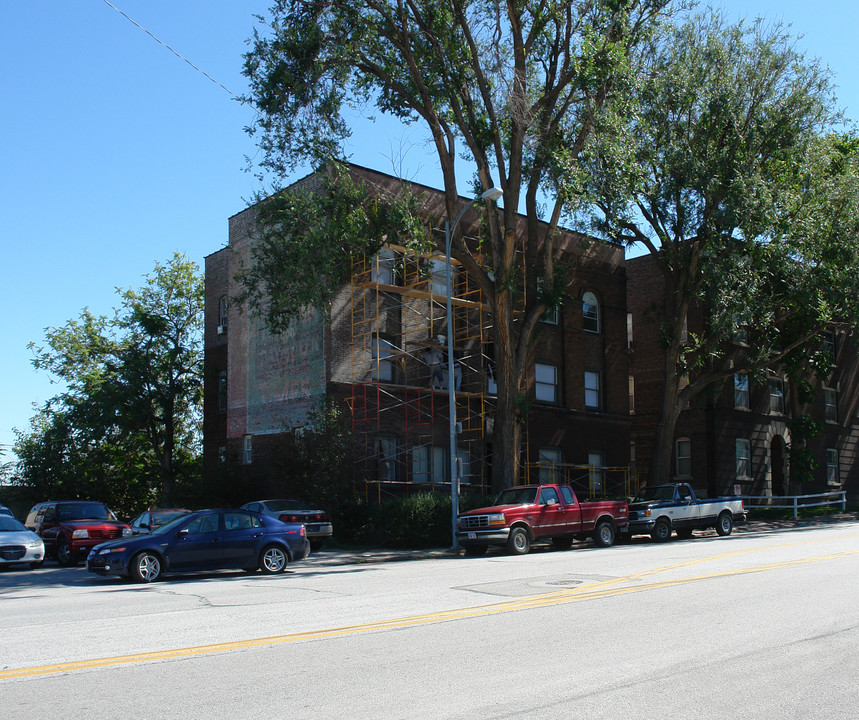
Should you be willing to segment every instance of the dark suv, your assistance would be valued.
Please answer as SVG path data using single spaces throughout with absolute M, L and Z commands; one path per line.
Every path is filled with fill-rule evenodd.
M 37 533 L 44 540 L 46 557 L 55 557 L 61 565 L 67 566 L 76 564 L 85 557 L 93 546 L 105 541 L 131 535 L 131 530 L 127 524 L 118 520 L 112 511 L 101 502 L 81 501 L 53 501 L 36 504 L 29 512 L 25 522 L 27 528 Z

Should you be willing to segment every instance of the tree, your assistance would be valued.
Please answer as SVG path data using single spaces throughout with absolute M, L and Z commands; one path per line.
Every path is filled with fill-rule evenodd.
M 709 13 L 673 27 L 653 41 L 642 57 L 641 80 L 630 98 L 630 122 L 619 132 L 627 138 L 626 145 L 595 146 L 591 159 L 591 190 L 599 208 L 598 227 L 629 244 L 641 244 L 657 264 L 666 290 L 656 310 L 664 342 L 663 393 L 650 470 L 653 481 L 664 481 L 669 473 L 675 425 L 680 412 L 692 398 L 737 373 L 754 374 L 779 364 L 795 376 L 824 365 L 819 333 L 840 324 L 855 328 L 859 314 L 853 273 L 859 254 L 856 139 L 832 134 L 837 120 L 829 75 L 796 51 L 793 39 L 779 25 L 727 24 L 718 13 Z M 700 309 L 706 321 L 703 331 L 686 337 L 685 325 L 690 308 Z M 748 340 L 740 346 L 731 341 L 743 332 Z
M 559 306 L 571 277 L 560 272 L 559 222 L 580 202 L 580 160 L 598 120 L 614 99 L 628 92 L 633 55 L 666 11 L 670 0 L 576 0 L 494 3 L 457 0 L 279 0 L 271 9 L 265 32 L 255 32 L 245 66 L 251 101 L 260 112 L 253 129 L 263 153 L 262 167 L 282 177 L 304 162 L 321 168 L 343 157 L 343 141 L 350 135 L 345 111 L 370 106 L 407 123 L 422 122 L 437 155 L 443 181 L 444 216 L 454 219 L 463 205 L 457 178 L 460 161 L 470 170 L 477 193 L 498 185 L 503 191 L 503 209 L 492 204 L 486 209 L 479 248 L 465 242 L 461 226 L 452 239 L 452 254 L 480 287 L 493 315 L 498 395 L 495 423 L 495 484 L 502 487 L 518 481 L 521 393 L 538 322 L 548 310 Z M 347 253 L 362 240 L 346 232 L 333 243 L 317 232 L 293 233 L 256 256 L 258 272 L 248 287 L 261 303 L 278 304 L 274 269 L 283 246 L 291 243 L 309 248 L 341 243 Z M 429 237 L 437 248 L 445 246 L 439 225 Z
M 32 420 L 29 433 L 19 432 L 15 448 L 20 461 L 19 471 L 24 484 L 43 487 L 47 494 L 97 494 L 120 507 L 130 508 L 154 502 L 171 504 L 178 481 L 190 482 L 196 476 L 199 453 L 201 406 L 203 281 L 196 264 L 177 253 L 164 266 L 159 263 L 141 288 L 119 292 L 122 302 L 111 318 L 93 315 L 88 308 L 61 328 L 48 328 L 45 346 L 29 345 L 34 352 L 34 368 L 46 370 L 67 385 L 64 392 L 49 401 Z

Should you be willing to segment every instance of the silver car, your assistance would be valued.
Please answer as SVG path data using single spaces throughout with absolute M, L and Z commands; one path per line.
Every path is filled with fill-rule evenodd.
M 0 567 L 7 567 L 12 564 L 27 563 L 34 569 L 39 567 L 43 564 L 45 556 L 45 550 L 43 541 L 37 534 L 29 530 L 17 520 L 7 515 L 0 515 Z
M 327 512 L 323 510 L 315 509 L 303 501 L 294 499 L 271 499 L 247 503 L 241 508 L 253 511 L 287 522 L 301 523 L 305 524 L 306 534 L 312 550 L 318 550 L 321 546 L 324 539 L 333 536 L 333 527 Z

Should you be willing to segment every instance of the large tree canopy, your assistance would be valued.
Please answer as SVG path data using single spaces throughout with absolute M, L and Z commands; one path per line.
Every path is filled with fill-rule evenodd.
M 53 497 L 99 497 L 127 513 L 153 502 L 172 503 L 177 483 L 189 484 L 196 476 L 199 456 L 201 407 L 203 282 L 196 264 L 177 254 L 164 265 L 158 264 L 141 288 L 121 291 L 121 304 L 112 317 L 95 316 L 87 309 L 60 328 L 47 328 L 45 345 L 32 344 L 35 368 L 46 370 L 66 385 L 65 391 L 47 402 L 32 420 L 29 432 L 19 432 L 15 448 L 19 459 L 18 474 L 20 482 Z
M 248 98 L 260 111 L 253 131 L 263 151 L 262 166 L 281 177 L 305 162 L 319 167 L 343 157 L 343 143 L 349 135 L 348 112 L 369 108 L 424 127 L 435 150 L 443 180 L 446 218 L 455 218 L 463 203 L 457 177 L 474 177 L 477 194 L 496 185 L 503 190 L 503 208 L 487 207 L 480 257 L 472 253 L 457 227 L 451 252 L 481 287 L 494 317 L 498 396 L 495 424 L 495 483 L 500 487 L 518 480 L 520 395 L 537 322 L 560 296 L 556 274 L 558 223 L 581 202 L 584 183 L 579 162 L 598 121 L 611 125 L 613 103 L 628 94 L 637 47 L 653 31 L 670 0 L 562 0 L 558 2 L 496 2 L 453 0 L 281 0 L 272 7 L 262 29 L 255 33 L 244 69 L 252 87 Z M 325 243 L 318 233 L 291 234 L 289 243 Z M 265 268 L 251 277 L 260 298 L 267 293 Z M 256 259 L 261 266 L 281 252 L 272 246 Z M 343 243 L 360 245 L 361 237 L 343 239 Z M 522 315 L 513 310 L 526 297 Z M 606 144 L 621 139 L 607 134 Z
M 660 481 L 668 476 L 676 418 L 692 397 L 736 373 L 751 374 L 781 363 L 784 368 L 811 368 L 820 357 L 820 332 L 839 325 L 855 326 L 859 316 L 853 271 L 859 258 L 859 208 L 856 139 L 834 134 L 837 117 L 829 74 L 795 50 L 795 40 L 780 26 L 757 23 L 729 25 L 718 13 L 692 17 L 655 38 L 643 56 L 640 80 L 629 100 L 634 111 L 620 132 L 629 140 L 618 155 L 618 145 L 593 147 L 590 183 L 600 211 L 597 227 L 630 244 L 640 243 L 658 264 L 666 291 L 656 309 L 665 345 L 664 390 L 650 473 Z M 706 320 L 703 330 L 687 339 L 684 324 L 692 307 L 700 308 Z M 749 339 L 740 346 L 731 341 L 741 332 Z

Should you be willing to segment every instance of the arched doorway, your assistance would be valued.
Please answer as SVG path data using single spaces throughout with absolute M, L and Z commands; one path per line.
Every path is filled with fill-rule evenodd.
M 778 496 L 786 495 L 788 491 L 786 484 L 787 475 L 786 470 L 786 444 L 783 437 L 778 434 L 772 437 L 770 449 L 771 467 L 771 495 Z

